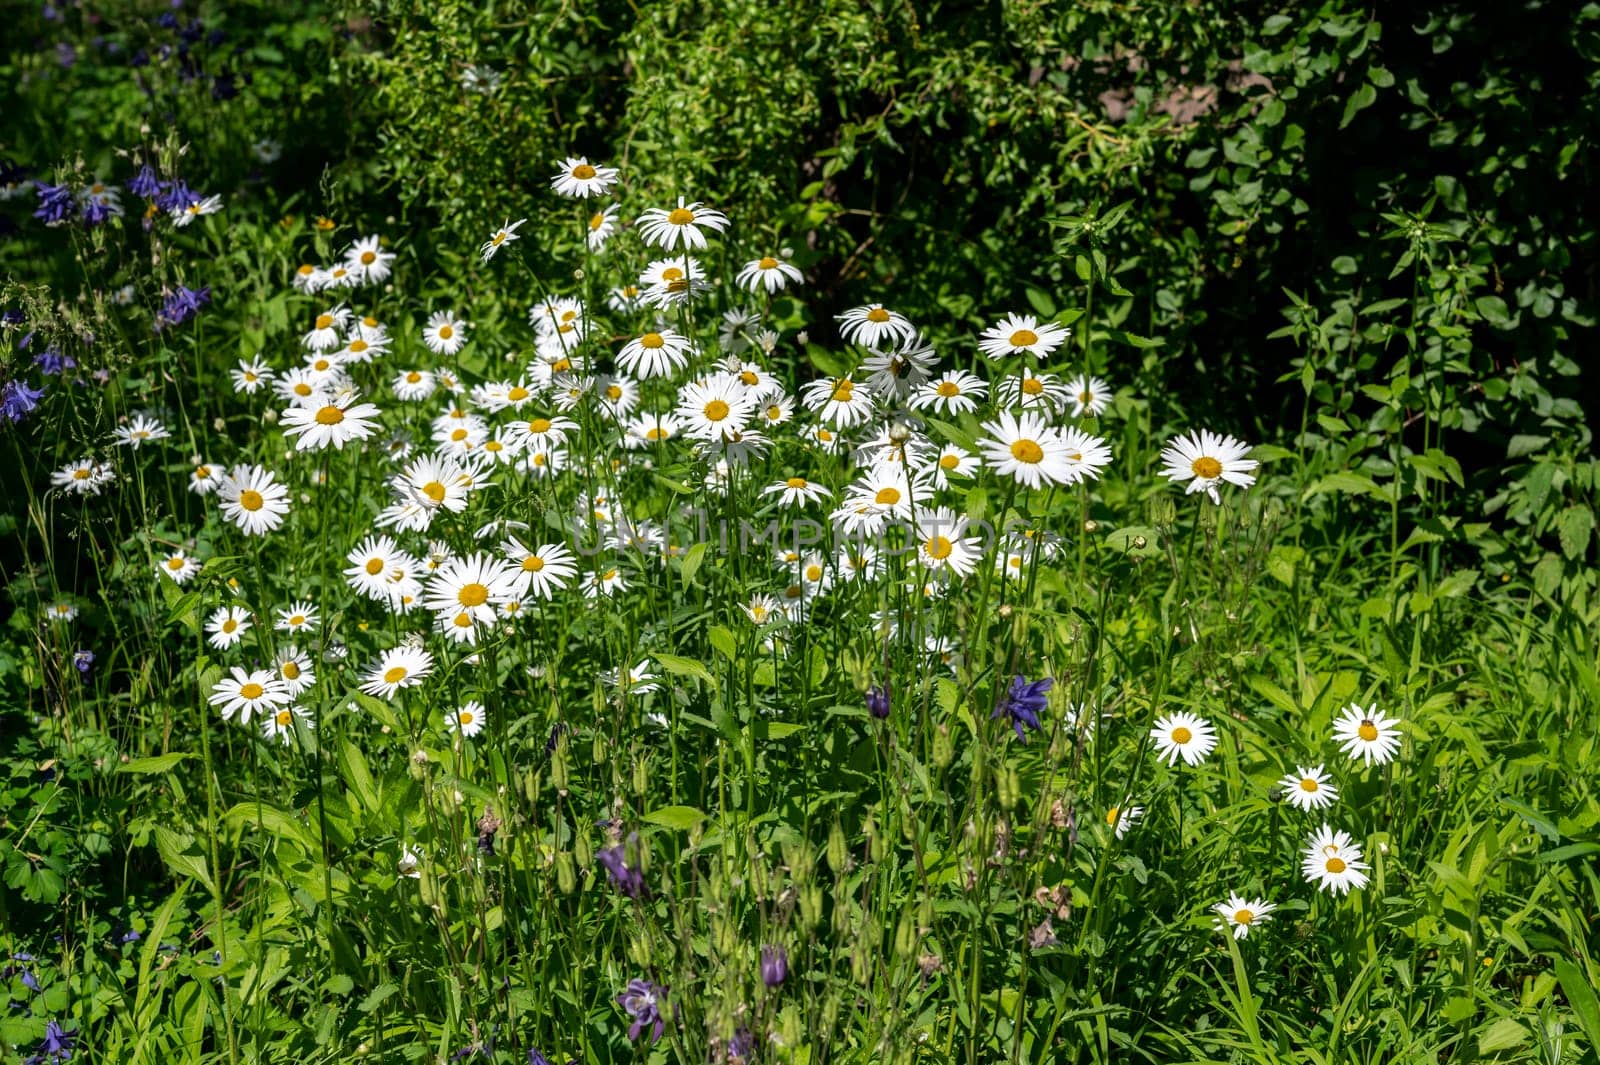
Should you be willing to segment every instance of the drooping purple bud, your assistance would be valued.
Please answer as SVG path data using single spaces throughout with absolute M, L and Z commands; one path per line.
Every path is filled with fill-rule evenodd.
M 784 983 L 788 974 L 788 958 L 786 950 L 780 945 L 764 945 L 761 949 L 760 971 L 762 980 L 768 988 L 776 989 Z

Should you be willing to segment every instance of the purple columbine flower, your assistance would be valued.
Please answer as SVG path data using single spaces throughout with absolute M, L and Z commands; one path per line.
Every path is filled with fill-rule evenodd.
M 638 899 L 646 894 L 647 890 L 642 873 L 636 869 L 631 869 L 625 864 L 625 846 L 620 845 L 598 851 L 596 859 L 605 867 L 611 881 L 623 895 L 631 899 Z
M 74 213 L 75 201 L 72 191 L 65 184 L 53 185 L 35 180 L 35 189 L 39 204 L 33 215 L 49 224 L 57 224 L 67 219 Z
M 1045 693 L 1053 687 L 1053 678 L 1044 678 L 1030 683 L 1021 675 L 1017 675 L 991 715 L 991 719 L 1008 718 L 1020 740 L 1026 743 L 1025 726 L 1042 732 L 1042 725 L 1038 714 L 1046 708 L 1047 701 Z
M 751 1061 L 755 1053 L 757 1044 L 753 1034 L 747 1027 L 740 1027 L 727 1042 L 725 1048 L 725 1058 L 728 1063 L 741 1063 Z
M 199 196 L 181 178 L 168 181 L 159 182 L 155 198 L 156 205 L 161 211 L 168 212 L 179 210 L 203 198 Z
M 26 1060 L 25 1065 L 46 1065 L 46 1063 L 59 1063 L 71 1060 L 75 1043 L 75 1035 L 65 1032 L 59 1022 L 52 1020 L 47 1025 L 44 1039 L 38 1047 L 35 1054 Z
M 18 380 L 6 381 L 0 388 L 0 415 L 8 419 L 14 424 L 22 422 L 37 406 L 44 393 L 44 389 L 33 389 L 25 382 Z
M 175 290 L 169 293 L 164 301 L 162 309 L 156 320 L 156 327 L 158 331 L 165 325 L 179 325 L 191 318 L 212 299 L 209 285 L 196 290 L 180 285 Z
M 761 949 L 760 971 L 762 980 L 768 988 L 776 989 L 785 982 L 788 972 L 788 958 L 786 950 L 780 945 L 764 945 Z
M 73 357 L 62 355 L 57 348 L 52 347 L 34 356 L 33 362 L 47 375 L 59 375 L 65 370 L 76 368 L 78 364 Z
M 32 963 L 35 959 L 30 953 L 22 952 L 16 952 L 11 955 L 12 964 L 7 965 L 0 973 L 0 979 L 9 980 L 12 976 L 20 974 L 21 982 L 26 989 L 35 993 L 40 991 L 41 987 L 27 963 Z
M 646 1028 L 653 1028 L 652 1043 L 658 1041 L 664 1031 L 665 1023 L 663 1012 L 668 988 L 643 979 L 632 979 L 622 993 L 617 996 L 616 1001 L 632 1019 L 628 1034 L 629 1041 L 637 1041 Z
M 143 164 L 133 178 L 126 183 L 127 190 L 135 196 L 142 199 L 150 199 L 156 196 L 160 190 L 161 183 L 154 168 L 148 164 Z
M 890 698 L 887 686 L 873 686 L 866 694 L 866 707 L 872 717 L 880 720 L 887 719 L 890 713 Z
M 25 312 L 19 308 L 10 308 L 0 314 L 0 323 L 9 326 L 16 326 L 24 324 L 26 320 Z
M 90 650 L 77 650 L 73 656 L 73 665 L 82 677 L 87 677 L 96 658 L 94 652 Z M 137 931 L 130 933 L 136 941 L 138 937 Z M 124 937 L 123 942 L 131 942 L 128 938 Z

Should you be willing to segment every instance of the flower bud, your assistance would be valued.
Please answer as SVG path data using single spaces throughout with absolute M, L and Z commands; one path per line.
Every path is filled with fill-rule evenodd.
M 764 945 L 761 949 L 760 971 L 763 982 L 769 989 L 776 989 L 784 983 L 788 974 L 788 956 L 786 951 L 781 945 Z

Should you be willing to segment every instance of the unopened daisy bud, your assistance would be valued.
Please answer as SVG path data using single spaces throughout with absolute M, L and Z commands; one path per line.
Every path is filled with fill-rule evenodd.
M 803 348 L 809 343 L 809 333 L 805 330 L 800 330 L 796 336 L 796 344 Z
M 1148 543 L 1147 538 L 1142 535 L 1137 535 L 1132 539 L 1132 544 L 1135 548 L 1141 550 L 1147 547 Z
M 936 766 L 942 770 L 947 769 L 953 761 L 953 744 L 948 727 L 942 723 L 936 726 L 933 747 L 933 758 Z
M 276 424 L 278 420 L 278 414 L 276 410 L 269 408 L 260 415 L 264 423 L 271 425 Z
M 1098 522 L 1090 518 L 1083 523 L 1083 528 L 1086 533 L 1093 534 L 1098 530 Z
M 226 426 L 225 420 L 220 416 L 212 420 L 212 429 L 217 432 L 221 432 L 225 430 Z

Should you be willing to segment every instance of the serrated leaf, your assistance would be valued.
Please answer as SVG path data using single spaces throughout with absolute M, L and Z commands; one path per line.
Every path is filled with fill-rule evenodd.
M 1594 514 L 1587 505 L 1575 504 L 1564 509 L 1557 518 L 1556 525 L 1563 555 L 1570 560 L 1576 560 L 1584 556 L 1587 552 L 1595 524 Z

